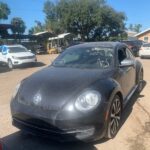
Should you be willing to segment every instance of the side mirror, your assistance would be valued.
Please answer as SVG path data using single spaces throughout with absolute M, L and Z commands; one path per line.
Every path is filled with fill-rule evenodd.
M 33 51 L 29 50 L 27 51 L 31 52 Z
M 123 60 L 119 66 L 122 67 L 129 67 L 134 66 L 134 61 L 133 60 L 129 60 L 125 59 L 126 60 Z

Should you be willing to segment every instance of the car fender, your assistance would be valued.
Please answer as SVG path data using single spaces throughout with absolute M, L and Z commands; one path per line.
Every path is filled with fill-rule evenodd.
M 116 94 L 120 94 L 119 95 L 121 99 L 121 103 L 123 104 L 123 97 L 122 90 L 120 85 L 117 81 L 112 79 L 114 84 L 114 88 L 113 88 L 109 97 L 108 104 L 107 112 L 108 111 L 109 111 L 111 104 Z
M 96 87 L 96 91 L 97 90 L 102 94 L 102 98 L 105 100 L 102 102 L 107 103 L 108 103 L 108 110 L 114 97 L 117 93 L 120 93 L 121 97 L 123 97 L 122 90 L 121 85 L 120 87 L 119 81 L 118 83 L 115 79 L 111 78 L 106 79 L 97 81 L 96 82 L 93 87 Z
M 103 94 L 103 96 L 105 100 L 106 106 L 108 106 L 104 109 L 106 109 L 105 111 L 104 118 L 105 122 L 105 126 L 104 133 L 106 133 L 107 132 L 108 120 L 110 108 L 115 95 L 118 94 L 119 94 L 119 95 L 121 98 L 122 108 L 123 106 L 123 97 L 122 90 L 120 85 L 115 79 L 109 78 L 109 79 L 101 81 L 99 83 L 100 84 L 102 88 L 100 90 Z M 98 82 L 96 83 L 98 84 Z M 104 92 L 103 90 L 104 88 Z

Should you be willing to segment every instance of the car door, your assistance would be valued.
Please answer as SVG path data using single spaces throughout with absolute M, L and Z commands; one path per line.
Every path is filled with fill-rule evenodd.
M 133 89 L 136 84 L 136 62 L 135 58 L 131 52 L 127 47 L 126 49 L 127 59 L 132 61 L 133 62 L 133 66 L 130 66 L 130 72 L 129 70 L 130 76 L 130 83 L 131 91 Z
M 121 87 L 123 91 L 124 97 L 125 97 L 130 93 L 133 88 L 135 84 L 135 65 L 123 67 L 121 67 L 121 62 L 125 60 L 132 60 L 134 64 L 135 59 L 134 61 L 134 59 L 130 53 L 127 47 L 121 47 L 123 48 L 119 48 L 118 51 L 118 61 L 119 71 L 121 75 L 120 76 Z

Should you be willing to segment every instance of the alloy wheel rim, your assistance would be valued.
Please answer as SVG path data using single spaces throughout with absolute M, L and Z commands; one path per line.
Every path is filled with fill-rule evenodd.
M 121 104 L 119 99 L 117 98 L 116 98 L 113 103 L 110 117 L 110 131 L 112 135 L 115 135 L 116 134 L 118 130 L 120 125 L 121 113 Z

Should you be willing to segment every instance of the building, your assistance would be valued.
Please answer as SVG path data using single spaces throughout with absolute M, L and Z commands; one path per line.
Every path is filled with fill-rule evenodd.
M 135 35 L 135 36 L 138 40 L 142 40 L 142 41 L 150 43 L 150 28 L 149 28 L 145 30 Z
M 136 36 L 137 32 L 128 30 L 126 31 L 128 40 L 136 40 L 135 34 Z
M 71 43 L 72 43 L 74 36 L 73 34 L 69 33 L 65 33 L 61 34 L 57 35 L 59 36 L 50 37 L 48 40 L 49 42 L 47 46 L 48 52 L 48 53 L 52 53 L 61 52 L 62 50 L 63 49 L 69 46 L 70 44 Z

